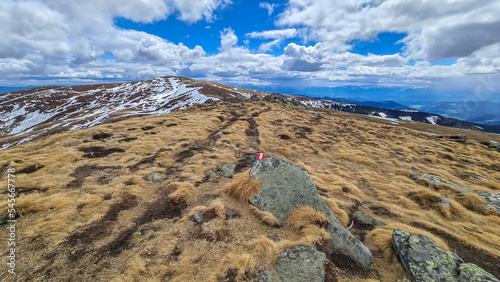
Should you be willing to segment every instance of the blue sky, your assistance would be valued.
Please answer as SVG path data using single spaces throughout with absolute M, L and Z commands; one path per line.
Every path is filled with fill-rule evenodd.
M 463 0 L 422 1 L 418 0 L 366 0 L 352 1 L 330 0 L 249 1 L 237 0 L 114 0 L 107 1 L 22 0 L 5 0 L 0 2 L 0 64 L 0 86 L 21 87 L 53 84 L 66 85 L 139 80 L 168 75 L 181 75 L 203 80 L 211 80 L 235 85 L 284 93 L 364 99 L 390 99 L 407 103 L 423 103 L 450 100 L 487 100 L 500 102 L 500 2 L 492 0 L 475 1 Z

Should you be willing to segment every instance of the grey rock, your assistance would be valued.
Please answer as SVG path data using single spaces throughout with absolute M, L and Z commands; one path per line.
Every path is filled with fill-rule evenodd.
M 414 180 L 420 179 L 420 178 L 428 180 L 430 182 L 435 185 L 441 184 L 445 184 L 449 185 L 453 188 L 460 191 L 470 193 L 474 192 L 474 191 L 466 187 L 458 185 L 448 181 L 446 181 L 438 177 L 426 174 L 415 174 L 410 177 Z
M 266 270 L 260 274 L 254 281 L 257 282 L 282 282 L 281 278 L 276 274 L 268 270 Z
M 8 217 L 8 215 L 0 215 L 0 227 L 7 223 Z
M 419 282 L 430 281 L 499 281 L 497 280 L 487 280 L 490 279 L 495 279 L 491 274 L 473 264 L 466 263 L 458 256 L 454 253 L 440 247 L 428 237 L 424 235 L 415 235 L 407 231 L 396 229 L 393 232 L 392 241 L 393 247 L 397 256 L 402 264 L 405 271 L 410 280 Z
M 245 100 L 241 97 L 233 96 L 228 96 L 223 99 L 224 102 L 235 103 L 243 102 Z
M 458 268 L 459 276 L 457 280 L 460 282 L 468 282 L 472 281 L 477 282 L 500 282 L 500 281 L 491 274 L 474 264 L 468 263 L 462 263 Z
M 208 104 L 215 103 L 217 102 L 210 98 L 208 99 L 204 102 L 204 103 Z
M 273 214 L 280 222 L 283 227 L 286 223 L 289 212 L 297 207 L 306 205 L 311 207 L 320 212 L 324 213 L 330 221 L 327 230 L 332 236 L 332 242 L 335 247 L 345 252 L 353 259 L 353 263 L 357 263 L 366 269 L 370 268 L 372 256 L 370 251 L 356 238 L 346 229 L 342 226 L 328 206 L 321 197 L 308 173 L 302 167 L 288 162 L 282 159 L 271 156 L 267 156 L 264 160 L 257 160 L 254 155 L 250 174 L 251 178 L 259 180 L 261 185 L 261 192 L 248 201 L 261 210 Z
M 151 173 L 150 173 L 143 178 L 144 180 L 149 181 L 155 183 L 161 183 L 165 178 L 166 177 L 165 174 L 157 172 L 153 172 Z
M 480 196 L 487 202 L 489 206 L 500 212 L 500 193 L 495 193 L 478 191 L 476 193 Z
M 284 249 L 274 268 L 276 269 L 277 275 L 269 271 L 265 271 L 254 281 L 265 282 L 277 282 L 281 281 L 286 282 L 323 282 L 325 278 L 325 273 L 324 266 L 326 259 L 325 253 L 320 252 L 313 248 L 305 246 L 295 246 L 293 247 Z
M 206 177 L 207 175 L 210 180 L 217 178 L 217 173 L 214 171 L 210 169 L 211 170 L 206 171 Z
M 394 229 L 392 237 L 392 244 L 397 256 L 401 262 L 406 273 L 411 281 L 455 281 L 458 275 L 457 268 L 457 256 L 453 256 L 451 252 L 440 247 L 428 237 L 424 235 L 413 235 L 412 233 L 399 229 Z
M 217 217 L 218 216 L 214 208 L 211 209 L 205 210 L 192 216 L 192 220 L 197 223 L 203 223 L 208 222 Z M 224 209 L 226 219 L 230 219 L 238 217 L 240 217 L 240 214 L 236 211 L 228 209 Z
M 374 229 L 376 227 L 383 226 L 387 225 L 384 222 L 377 220 L 366 214 L 360 211 L 356 211 L 353 215 L 354 225 L 359 228 L 363 229 L 370 230 Z
M 439 208 L 443 206 L 444 207 L 450 207 L 450 203 L 446 198 L 441 196 L 442 197 L 439 197 L 441 201 L 432 205 L 435 208 Z
M 226 164 L 222 166 L 222 173 L 221 175 L 225 177 L 230 178 L 234 175 L 236 167 L 236 165 L 232 164 Z
M 470 178 L 471 177 L 475 179 L 480 180 L 482 181 L 487 180 L 487 179 L 480 176 L 474 174 L 470 174 Z
M 297 107 L 301 108 L 305 108 L 305 105 L 293 98 L 289 98 L 283 94 L 273 93 L 262 98 L 263 101 L 278 103 L 291 105 Z
M 490 142 L 486 145 L 488 145 L 488 148 L 492 149 L 496 149 L 500 148 L 500 144 L 497 142 L 494 141 Z

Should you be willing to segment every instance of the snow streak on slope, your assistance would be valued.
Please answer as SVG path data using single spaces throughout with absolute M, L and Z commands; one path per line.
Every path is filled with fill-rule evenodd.
M 210 98 L 198 92 L 200 87 L 189 87 L 176 77 L 162 77 L 151 80 L 116 84 L 108 84 L 88 86 L 41 88 L 37 91 L 31 91 L 27 96 L 25 92 L 13 92 L 3 96 L 0 102 L 0 115 L 2 119 L 0 123 L 0 136 L 20 136 L 37 129 L 37 132 L 21 140 L 11 143 L 3 144 L 0 149 L 4 149 L 16 144 L 23 143 L 51 130 L 55 132 L 66 130 L 72 130 L 90 127 L 113 119 L 137 115 L 148 115 L 163 114 L 178 109 L 204 102 Z

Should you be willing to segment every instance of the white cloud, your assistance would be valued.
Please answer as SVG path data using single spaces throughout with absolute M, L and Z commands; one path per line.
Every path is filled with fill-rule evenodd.
M 268 16 L 271 16 L 273 14 L 276 4 L 270 4 L 266 2 L 261 2 L 260 4 L 259 2 L 259 7 L 262 8 L 267 9 L 268 11 Z
M 217 19 L 217 11 L 231 4 L 231 0 L 122 0 L 97 1 L 39 0 L 24 1 L 2 0 L 0 6 L 0 85 L 18 84 L 37 85 L 33 77 L 55 84 L 85 83 L 111 79 L 129 80 L 150 78 L 165 75 L 182 75 L 205 79 L 221 80 L 230 83 L 262 85 L 285 81 L 293 85 L 314 86 L 330 86 L 344 83 L 359 84 L 396 85 L 414 87 L 446 85 L 474 88 L 480 76 L 494 74 L 497 80 L 500 70 L 500 2 L 491 0 L 476 1 L 454 0 L 430 1 L 361 0 L 357 1 L 323 0 L 290 0 L 283 13 L 277 17 L 277 29 L 246 33 L 242 44 L 233 28 L 220 31 L 220 47 L 217 54 L 207 55 L 202 45 L 190 48 L 181 43 L 176 44 L 154 35 L 143 32 L 118 28 L 112 21 L 118 16 L 137 22 L 150 23 L 173 16 L 187 23 L 202 21 L 210 22 Z M 368 54 L 364 55 L 352 53 L 351 40 L 372 40 L 381 32 L 395 32 L 407 34 L 401 42 L 405 47 L 400 53 L 385 55 Z M 449 66 L 431 65 L 428 60 L 457 58 L 457 62 Z M 276 50 L 288 38 L 295 42 L 283 47 L 281 55 L 264 54 L 270 50 Z M 266 9 L 272 16 L 277 5 L 261 2 L 259 6 Z M 253 40 L 263 40 L 258 51 L 251 51 L 248 47 Z M 101 60 L 103 54 L 112 54 L 117 60 Z M 209 22 L 207 31 L 219 32 Z M 417 61 L 410 66 L 410 60 Z
M 298 34 L 296 29 L 283 29 L 281 30 L 270 30 L 266 31 L 256 32 L 247 33 L 246 36 L 253 38 L 269 39 L 290 38 L 294 37 Z
M 409 58 L 430 60 L 469 56 L 477 50 L 500 41 L 500 17 L 500 2 L 492 0 L 477 1 L 461 0 L 428 1 L 412 0 L 405 1 L 393 0 L 382 1 L 378 0 L 347 1 L 334 0 L 290 0 L 290 4 L 280 16 L 278 24 L 282 26 L 304 26 L 308 27 L 307 39 L 327 44 L 336 51 L 345 51 L 350 49 L 349 42 L 355 39 L 362 40 L 368 40 L 375 37 L 382 32 L 396 32 L 409 34 L 403 41 L 407 46 L 406 54 Z
M 259 48 L 259 52 L 266 52 L 270 50 L 274 47 L 279 45 L 283 40 L 297 36 L 298 33 L 296 29 L 285 29 L 281 30 L 270 30 L 266 31 L 256 32 L 247 33 L 246 36 L 251 38 L 268 39 L 275 39 L 270 42 L 265 43 L 261 44 Z

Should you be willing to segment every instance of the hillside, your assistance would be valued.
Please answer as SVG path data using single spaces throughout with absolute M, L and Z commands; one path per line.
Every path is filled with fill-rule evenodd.
M 404 281 L 406 274 L 392 247 L 391 236 L 394 229 L 402 229 L 417 234 L 426 234 L 441 246 L 454 252 L 466 262 L 473 263 L 500 278 L 500 213 L 477 194 L 457 191 L 453 185 L 463 186 L 478 192 L 500 193 L 500 152 L 474 141 L 500 141 L 499 135 L 470 131 L 408 121 L 394 121 L 325 109 L 314 109 L 261 101 L 235 102 L 208 103 L 148 116 L 133 116 L 120 121 L 44 136 L 0 151 L 3 170 L 1 183 L 7 183 L 9 169 L 15 168 L 17 225 L 16 230 L 16 280 L 28 281 L 252 281 L 264 271 L 274 269 L 284 248 L 301 245 L 315 247 L 327 254 L 324 270 L 326 281 Z M 373 259 L 371 270 L 361 270 L 338 261 L 320 246 L 329 239 L 324 222 L 301 225 L 300 221 L 289 221 L 281 227 L 273 222 L 273 217 L 255 208 L 247 200 L 252 197 L 248 191 L 260 189 L 258 181 L 248 178 L 253 156 L 260 152 L 300 165 L 311 177 L 317 191 L 340 223 L 369 249 Z M 435 134 L 467 134 L 469 142 L 458 143 Z M 415 175 L 431 174 L 449 182 L 436 184 L 423 178 L 415 179 Z M 7 194 L 0 195 L 0 216 L 8 213 Z M 0 240 L 7 243 L 9 229 L 0 228 Z M 298 214 L 306 223 L 311 215 Z M 7 247 L 0 250 L 3 257 L 8 255 Z M 449 205 L 440 205 L 444 197 Z M 235 175 L 229 170 L 234 164 Z

